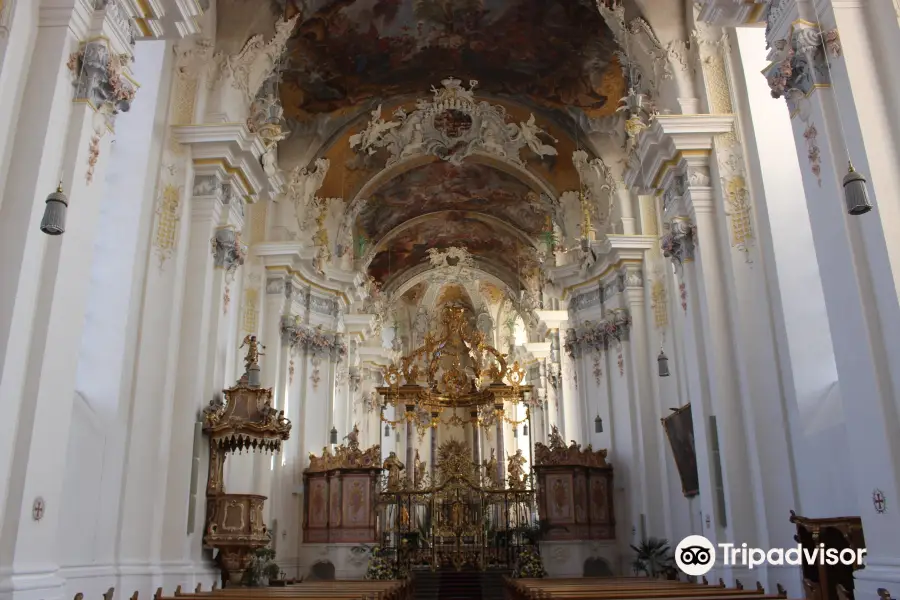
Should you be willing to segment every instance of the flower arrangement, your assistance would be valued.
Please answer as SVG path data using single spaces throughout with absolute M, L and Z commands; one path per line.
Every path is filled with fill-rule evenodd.
M 381 550 L 379 546 L 374 546 L 369 550 L 370 556 L 365 579 L 370 580 L 392 580 L 397 578 L 395 567 L 386 557 L 382 555 Z
M 515 568 L 512 574 L 512 578 L 543 578 L 547 576 L 547 573 L 543 566 L 541 557 L 537 549 L 532 547 L 526 547 L 521 552 L 518 557 Z

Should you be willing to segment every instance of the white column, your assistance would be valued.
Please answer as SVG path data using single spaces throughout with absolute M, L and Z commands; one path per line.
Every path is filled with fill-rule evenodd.
M 635 441 L 638 451 L 642 494 L 640 499 L 645 529 L 642 533 L 645 537 L 663 537 L 665 532 L 664 497 L 668 491 L 663 485 L 663 474 L 659 459 L 660 417 L 653 399 L 651 378 L 657 375 L 655 370 L 656 358 L 649 343 L 649 330 L 646 319 L 643 271 L 626 267 L 620 271 L 619 276 L 623 305 L 629 313 L 631 325 L 627 340 L 624 344 L 625 373 L 628 380 L 629 396 L 636 434 Z
M 39 14 L 37 3 L 6 1 L 0 9 L 0 114 L 10 116 L 19 115 L 23 106 L 24 94 L 28 79 L 30 59 L 33 55 L 38 34 Z M 0 121 L 0 181 L 7 181 L 13 151 L 18 120 L 14 118 L 7 118 Z M 0 186 L 0 206 L 2 206 L 4 194 L 4 186 Z
M 160 147 L 164 140 L 154 132 L 158 118 L 165 115 L 168 94 L 167 63 L 167 42 L 153 41 L 140 44 L 135 50 L 135 77 L 142 84 L 131 111 L 117 116 L 115 142 L 111 147 L 91 274 L 91 283 L 78 362 L 76 408 L 82 416 L 73 418 L 64 486 L 65 505 L 59 534 L 64 566 L 72 565 L 80 577 L 68 581 L 67 594 L 108 589 L 110 582 L 100 569 L 111 568 L 116 562 L 125 477 L 145 477 L 125 470 L 127 448 L 148 426 L 145 415 L 138 416 L 141 426 L 132 431 L 129 419 L 143 407 L 135 406 L 134 389 L 144 283 L 147 273 L 149 248 L 147 243 L 154 218 L 156 177 Z M 159 432 L 154 429 L 140 450 L 142 471 L 152 472 L 150 455 L 156 452 Z M 128 590 L 152 586 L 152 580 L 123 578 L 117 586 Z M 145 576 L 152 548 L 149 539 L 139 549 Z M 84 565 L 94 562 L 98 574 L 86 580 Z M 152 510 L 152 502 L 144 495 L 143 515 Z M 144 515 L 139 525 L 122 520 L 121 524 L 142 527 L 150 520 Z M 161 413 L 162 398 L 152 405 L 155 413 Z
M 118 561 L 122 585 L 139 585 L 149 577 L 154 587 L 172 582 L 160 579 L 162 533 L 169 521 L 165 500 L 170 453 L 171 417 L 175 398 L 187 258 L 193 171 L 183 147 L 176 143 L 170 131 L 166 131 L 154 190 L 153 219 L 146 262 L 146 275 L 140 295 L 140 335 L 137 342 L 132 407 L 129 423 L 121 506 L 121 525 L 118 534 Z M 183 123 L 192 121 L 197 71 L 183 61 L 188 52 L 181 52 L 176 60 L 169 98 L 168 123 Z M 202 531 L 203 519 L 194 522 L 194 531 Z M 208 452 L 205 447 L 200 451 L 205 460 Z M 205 486 L 199 485 L 200 495 Z
M 191 466 L 183 457 L 191 455 L 193 443 L 193 427 L 200 410 L 213 399 L 209 394 L 209 354 L 211 350 L 211 333 L 219 314 L 211 314 L 211 308 L 221 297 L 222 274 L 215 271 L 216 258 L 211 251 L 217 228 L 227 223 L 228 207 L 224 202 L 227 191 L 222 188 L 223 174 L 195 172 L 193 193 L 190 202 L 190 224 L 185 275 L 186 281 L 180 339 L 174 405 L 171 418 L 171 438 L 166 497 L 166 518 L 169 523 L 163 533 L 162 558 L 167 562 L 188 569 L 191 565 L 186 527 Z M 194 533 L 202 536 L 202 528 Z
M 809 88 L 802 105 L 788 104 L 795 116 L 791 123 L 799 156 L 813 156 L 813 160 L 801 166 L 813 236 L 833 340 L 841 396 L 846 399 L 843 412 L 853 467 L 853 488 L 867 541 L 866 569 L 857 571 L 855 593 L 861 597 L 875 594 L 878 588 L 896 589 L 900 584 L 900 514 L 895 511 L 877 512 L 872 499 L 876 489 L 889 498 L 900 497 L 900 450 L 897 390 L 900 386 L 900 340 L 889 333 L 900 328 L 900 314 L 894 269 L 896 241 L 891 239 L 896 226 L 895 209 L 888 205 L 896 194 L 896 174 L 883 171 L 896 159 L 891 140 L 882 139 L 867 111 L 877 115 L 885 109 L 868 67 L 861 64 L 873 51 L 863 37 L 860 7 L 842 6 L 834 15 L 840 17 L 840 38 L 849 40 L 846 51 L 847 63 L 831 54 L 830 64 L 835 81 L 822 80 L 825 55 L 814 27 L 809 22 L 813 8 L 806 3 L 788 6 L 787 18 L 797 19 L 792 23 L 780 23 L 772 33 L 774 39 L 786 38 L 788 46 L 817 69 L 811 79 L 798 77 L 809 73 L 797 67 L 798 78 L 788 81 L 788 87 Z M 842 186 L 848 148 L 858 170 L 871 175 L 870 193 L 876 208 L 862 217 L 847 215 Z M 854 105 L 847 71 L 862 68 L 862 73 L 849 78 L 850 85 L 862 89 L 869 85 L 865 109 Z M 823 19 L 830 17 L 820 10 Z
M 18 151 L 10 170 L 18 175 L 8 180 L 0 218 L 3 250 L 8 252 L 0 270 L 0 405 L 7 416 L 0 432 L 0 497 L 5 498 L 0 551 L 0 597 L 57 598 L 62 596 L 57 536 L 79 348 L 89 287 L 89 275 L 102 190 L 102 183 L 111 136 L 106 135 L 116 109 L 127 109 L 127 101 L 115 107 L 99 100 L 110 88 L 110 75 L 106 68 L 111 52 L 130 55 L 131 50 L 101 12 L 84 22 L 89 7 L 79 4 L 74 7 L 62 7 L 39 25 L 38 49 L 32 57 L 26 94 L 35 100 L 19 116 L 16 142 Z M 47 191 L 61 178 L 71 204 L 65 235 L 49 238 L 38 230 Z M 78 65 L 85 53 L 91 57 L 74 76 L 65 65 L 77 39 L 88 34 L 81 26 L 89 23 L 94 35 L 105 35 L 109 41 L 96 41 L 78 49 Z M 32 519 L 32 504 L 40 497 L 44 506 L 40 521 Z M 79 76 L 76 102 L 73 106 L 72 77 Z M 89 172 L 89 158 L 100 155 Z M 92 106 L 102 107 L 106 114 L 97 113 Z M 131 87 L 121 79 L 115 83 Z
M 582 436 L 584 429 L 579 421 L 588 418 L 581 414 L 579 398 L 579 387 L 585 385 L 583 381 L 576 382 L 575 377 L 576 367 L 574 359 L 568 352 L 562 351 L 560 358 L 561 398 L 558 394 L 557 407 L 559 411 L 559 425 L 560 433 L 564 439 L 570 439 L 576 436 Z

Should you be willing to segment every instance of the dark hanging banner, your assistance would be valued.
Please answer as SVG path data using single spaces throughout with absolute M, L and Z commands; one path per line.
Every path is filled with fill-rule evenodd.
M 683 492 L 686 497 L 691 497 L 699 494 L 699 486 L 691 406 L 687 404 L 661 420 L 672 450 L 675 462 L 680 475 Z

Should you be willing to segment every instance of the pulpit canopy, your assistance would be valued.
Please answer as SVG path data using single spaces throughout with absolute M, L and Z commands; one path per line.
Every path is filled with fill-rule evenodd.
M 235 386 L 224 391 L 225 402 L 216 398 L 204 411 L 204 432 L 210 436 L 210 442 L 226 453 L 243 451 L 280 452 L 282 442 L 289 438 L 292 424 L 284 415 L 284 411 L 276 411 L 272 406 L 272 388 L 266 389 L 249 385 L 246 377 L 242 377 Z

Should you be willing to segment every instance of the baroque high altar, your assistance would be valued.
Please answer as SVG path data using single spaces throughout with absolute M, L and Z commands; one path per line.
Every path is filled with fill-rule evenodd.
M 531 425 L 532 387 L 523 383 L 525 373 L 518 363 L 507 364 L 508 357 L 489 344 L 482 332 L 474 330 L 463 307 L 448 304 L 441 315 L 439 334 L 425 334 L 423 344 L 384 371 L 385 386 L 378 387 L 382 422 L 406 429 L 405 461 L 392 451 L 381 461 L 381 446 L 360 449 L 357 427 L 333 453 L 327 446 L 319 456 L 309 454 L 310 465 L 304 472 L 304 542 L 354 542 L 379 544 L 381 557 L 392 562 L 398 575 L 414 569 L 515 567 L 522 552 L 543 540 L 615 540 L 612 467 L 606 462 L 606 450 L 583 449 L 575 441 L 567 447 L 554 425 L 547 445 L 537 442 L 525 457 L 521 448 L 506 452 L 504 428 L 510 422 L 526 436 Z M 419 443 L 428 432 L 432 466 L 420 459 Z M 485 430 L 494 433 L 489 457 L 483 457 L 481 442 Z M 399 410 L 400 418 L 392 424 L 383 414 L 388 407 Z M 513 421 L 518 406 L 524 407 L 524 420 Z

